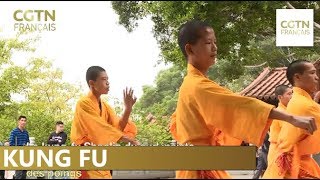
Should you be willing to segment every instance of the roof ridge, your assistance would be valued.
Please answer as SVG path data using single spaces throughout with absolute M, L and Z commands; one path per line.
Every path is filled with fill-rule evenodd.
M 237 93 L 244 96 L 253 97 L 254 97 L 264 101 L 269 101 L 269 100 L 273 101 L 277 99 L 274 95 L 274 91 L 276 86 L 282 84 L 288 85 L 291 86 L 286 76 L 286 71 L 287 67 L 283 66 L 285 67 L 276 67 L 272 68 L 268 67 L 264 68 L 262 72 L 245 88 L 239 93 Z M 320 68 L 320 59 L 312 63 L 315 65 L 318 71 Z
M 242 95 L 246 93 L 259 82 L 267 76 L 271 71 L 272 70 L 268 67 L 264 68 L 263 72 L 251 83 L 244 89 L 239 93 Z
M 286 70 L 288 68 L 286 67 L 277 67 L 275 68 L 271 69 L 273 70 Z

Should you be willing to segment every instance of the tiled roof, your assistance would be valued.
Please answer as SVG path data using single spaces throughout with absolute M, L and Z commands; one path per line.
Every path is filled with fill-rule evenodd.
M 281 85 L 287 85 L 291 88 L 291 85 L 287 79 L 286 76 L 286 67 L 281 67 L 277 68 L 272 68 L 274 69 L 268 68 L 264 68 L 263 72 L 248 86 L 243 90 L 239 93 L 244 96 L 254 97 L 264 101 L 276 100 L 274 93 L 276 86 Z M 316 66 L 318 76 L 320 77 L 319 74 L 320 64 L 320 60 L 319 60 L 315 62 L 314 61 L 315 68 Z
M 241 95 L 258 98 L 258 99 L 267 101 L 268 100 L 275 100 L 276 98 L 274 94 L 275 87 L 282 84 L 286 85 L 291 86 L 286 77 L 286 67 L 282 67 L 280 68 L 273 68 L 275 69 L 268 68 L 264 68 L 263 72 L 248 86 L 243 90 L 240 93 Z

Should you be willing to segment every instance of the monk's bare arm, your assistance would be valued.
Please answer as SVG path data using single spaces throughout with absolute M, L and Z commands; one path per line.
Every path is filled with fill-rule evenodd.
M 127 89 L 123 90 L 124 102 L 125 107 L 124 112 L 121 118 L 120 117 L 119 126 L 119 127 L 122 132 L 125 128 L 128 122 L 130 114 L 131 114 L 132 108 L 135 103 L 137 98 L 133 96 L 133 91 L 130 87 L 130 89 L 125 88 Z
M 275 119 L 284 121 L 289 123 L 295 126 L 306 130 L 310 133 L 312 134 L 317 128 L 316 126 L 315 119 L 312 117 L 295 116 L 279 110 L 274 108 L 273 108 L 270 113 L 269 115 L 269 119 Z
M 124 111 L 124 112 L 121 118 L 120 117 L 119 126 L 119 127 L 122 132 L 125 128 L 128 122 L 130 114 L 131 114 L 132 109 L 127 109 L 127 107 Z

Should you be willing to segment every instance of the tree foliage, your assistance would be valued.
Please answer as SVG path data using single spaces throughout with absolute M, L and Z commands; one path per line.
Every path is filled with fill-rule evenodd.
M 314 47 L 303 48 L 299 47 L 276 47 L 275 43 L 276 29 L 276 9 L 286 8 L 309 9 L 314 8 L 314 18 L 315 22 L 319 22 L 320 18 L 319 2 L 313 1 L 276 2 L 261 1 L 257 2 L 241 1 L 165 1 L 112 1 L 112 7 L 119 16 L 118 22 L 130 32 L 134 31 L 139 25 L 139 20 L 146 18 L 150 18 L 153 23 L 153 33 L 161 50 L 161 57 L 160 61 L 167 63 L 172 63 L 173 67 L 160 72 L 155 81 L 155 86 L 148 85 L 143 87 L 143 95 L 134 108 L 134 113 L 139 115 L 139 138 L 147 140 L 150 139 L 149 143 L 162 142 L 162 139 L 167 139 L 159 135 L 161 130 L 165 133 L 169 122 L 168 118 L 173 112 L 176 105 L 178 94 L 178 90 L 185 74 L 186 62 L 178 46 L 177 40 L 178 30 L 181 25 L 187 21 L 193 19 L 205 20 L 214 28 L 217 39 L 218 53 L 218 62 L 210 69 L 208 74 L 209 78 L 226 87 L 236 92 L 239 92 L 253 81 L 265 67 L 277 67 L 286 66 L 292 61 L 298 59 L 306 59 L 312 61 L 316 60 L 320 58 L 320 51 L 319 40 Z M 147 114 L 152 114 L 162 126 L 151 124 L 146 120 Z M 320 36 L 320 28 L 315 28 L 315 39 Z
M 183 79 L 186 70 L 182 70 L 180 66 L 173 66 L 168 69 L 160 71 L 154 81 L 154 85 L 143 86 L 143 94 L 134 107 L 131 116 L 136 125 L 138 130 L 137 139 L 144 145 L 165 145 L 169 144 L 172 139 L 171 135 L 169 131 L 170 117 L 175 110 L 178 96 L 178 91 Z M 123 109 L 123 103 L 119 99 L 113 98 L 109 98 L 109 100 L 113 100 L 116 113 L 120 116 Z M 152 115 L 155 119 L 155 122 L 150 122 L 150 119 L 148 119 L 148 115 Z
M 143 94 L 137 103 L 134 110 L 136 112 L 140 111 L 138 112 L 145 117 L 150 113 L 156 116 L 162 117 L 163 116 L 169 116 L 174 112 L 176 105 L 178 93 L 179 88 L 182 82 L 183 78 L 185 74 L 185 70 L 183 70 L 178 66 L 174 66 L 168 69 L 160 71 L 155 79 L 155 86 L 143 86 Z
M 317 42 L 314 47 L 302 48 L 297 47 L 293 48 L 285 47 L 280 48 L 275 46 L 275 39 L 276 9 L 285 8 L 314 8 L 314 18 L 315 22 L 319 22 L 320 18 L 319 2 L 315 1 L 297 1 L 289 2 L 261 1 L 257 2 L 241 1 L 185 1 L 181 2 L 169 1 L 164 2 L 160 1 L 114 1 L 111 6 L 119 16 L 119 24 L 124 26 L 130 32 L 134 30 L 138 25 L 138 20 L 148 17 L 154 22 L 153 32 L 161 50 L 161 61 L 170 62 L 183 67 L 186 65 L 184 58 L 178 47 L 177 38 L 178 29 L 180 25 L 191 19 L 198 19 L 207 21 L 214 29 L 217 39 L 219 66 L 214 69 L 220 72 L 219 76 L 215 76 L 215 80 L 220 81 L 226 84 L 244 75 L 248 76 L 246 66 L 251 66 L 263 64 L 264 67 L 268 66 L 272 67 L 279 66 L 284 66 L 293 60 L 302 58 L 312 60 L 319 59 L 319 45 Z M 315 28 L 315 36 L 319 36 L 320 28 Z
M 30 137 L 35 137 L 37 145 L 41 145 L 43 141 L 45 144 L 50 133 L 54 130 L 55 122 L 59 120 L 63 121 L 66 126 L 66 133 L 70 132 L 70 125 L 73 114 L 72 106 L 74 103 L 74 99 L 79 97 L 80 93 L 80 90 L 77 85 L 67 83 L 62 80 L 63 75 L 62 70 L 55 68 L 50 61 L 42 58 L 32 58 L 27 61 L 26 65 L 22 66 L 16 65 L 11 59 L 13 53 L 16 53 L 22 50 L 31 52 L 34 50 L 31 46 L 35 39 L 31 38 L 23 41 L 19 36 L 14 39 L 0 39 L 0 45 L 1 60 L 0 67 L 1 72 L 0 75 L 0 125 L 2 130 L 0 134 L 0 140 L 4 140 L 9 138 L 10 131 L 17 126 L 17 119 L 19 115 L 23 115 L 27 116 L 27 127 Z

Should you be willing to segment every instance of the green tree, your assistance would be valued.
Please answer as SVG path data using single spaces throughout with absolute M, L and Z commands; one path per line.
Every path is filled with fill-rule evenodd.
M 24 115 L 28 117 L 27 128 L 31 137 L 35 137 L 37 145 L 41 145 L 42 142 L 46 142 L 49 135 L 54 129 L 55 121 L 60 120 L 66 124 L 66 132 L 70 133 L 71 122 L 73 114 L 72 106 L 80 95 L 80 89 L 77 85 L 65 82 L 62 79 L 63 74 L 62 70 L 55 68 L 50 61 L 40 58 L 31 58 L 25 66 L 17 66 L 11 59 L 12 53 L 14 53 L 18 50 L 32 51 L 32 43 L 34 39 L 31 38 L 27 41 L 20 41 L 19 37 L 12 39 L 1 39 L 0 42 L 0 53 L 2 51 L 0 69 L 0 83 L 2 84 L 0 88 L 0 125 L 2 128 L 0 135 L 0 140 L 8 139 L 10 132 L 17 124 L 17 119 L 19 115 Z
M 0 140 L 9 139 L 9 134 L 12 128 L 16 125 L 17 114 L 17 109 L 18 103 L 12 101 L 11 99 L 13 94 L 17 93 L 23 90 L 27 82 L 27 81 L 24 75 L 27 72 L 22 67 L 14 66 L 11 59 L 13 51 L 33 51 L 35 50 L 29 46 L 33 41 L 29 39 L 21 40 L 20 37 L 24 35 L 19 33 L 16 37 L 12 38 L 0 38 L 0 82 L 1 86 L 0 87 L 0 128 L 1 126 Z
M 141 144 L 146 146 L 157 145 L 161 146 L 169 144 L 171 139 L 172 139 L 171 134 L 167 131 L 169 130 L 167 126 L 165 126 L 161 123 L 157 123 L 151 124 L 148 122 L 144 120 L 139 120 L 135 122 L 138 129 L 137 139 Z
M 138 129 L 138 133 L 137 138 L 143 145 L 165 145 L 169 143 L 172 139 L 171 135 L 169 131 L 170 117 L 174 111 L 176 107 L 178 96 L 178 91 L 186 72 L 179 66 L 175 65 L 167 69 L 160 71 L 154 81 L 154 85 L 150 86 L 143 86 L 143 94 L 136 104 L 133 109 L 133 113 L 134 119 Z M 147 118 L 150 113 L 157 120 L 151 124 Z
M 164 2 L 158 1 L 154 2 L 132 1 L 128 2 L 124 1 L 114 1 L 111 6 L 119 16 L 119 24 L 124 26 L 130 32 L 134 30 L 138 25 L 138 20 L 148 17 L 154 22 L 153 31 L 155 37 L 160 47 L 162 57 L 161 61 L 173 63 L 185 67 L 186 64 L 177 44 L 177 35 L 180 25 L 193 18 L 205 20 L 214 28 L 216 33 L 219 57 L 218 58 L 220 65 L 214 69 L 221 73 L 213 79 L 221 82 L 227 84 L 243 75 L 248 76 L 246 66 L 254 66 L 262 64 L 264 67 L 269 66 L 273 67 L 286 64 L 288 59 L 289 61 L 300 58 L 308 58 L 311 60 L 319 59 L 320 25 L 315 27 L 316 45 L 311 48 L 290 48 L 286 47 L 280 48 L 275 46 L 275 33 L 276 9 L 283 8 L 313 8 L 315 11 L 314 21 L 319 23 L 320 17 L 319 2 L 315 1 L 273 2 L 263 1 L 258 2 L 240 1 L 235 2 L 231 1 L 186 1 L 180 2 L 170 1 Z
M 143 95 L 139 100 L 134 108 L 134 112 L 138 113 L 145 117 L 150 113 L 158 117 L 166 116 L 170 116 L 174 111 L 176 106 L 178 94 L 179 89 L 186 72 L 185 70 L 178 66 L 173 66 L 168 69 L 160 71 L 155 79 L 155 86 L 143 86 Z
M 175 65 L 167 69 L 160 71 L 154 81 L 154 85 L 150 86 L 143 86 L 143 95 L 134 106 L 131 116 L 132 119 L 136 125 L 138 130 L 137 139 L 144 145 L 167 145 L 172 139 L 169 129 L 170 117 L 175 110 L 178 96 L 178 91 L 183 79 L 185 75 L 185 70 L 182 70 L 181 67 Z M 113 101 L 113 107 L 118 115 L 120 116 L 123 109 L 123 102 L 116 98 L 103 96 L 104 101 Z M 146 119 L 150 112 L 156 119 L 155 123 L 151 123 Z
M 30 120 L 29 125 L 30 134 L 38 135 L 36 139 L 37 143 L 42 142 L 46 142 L 48 135 L 48 133 L 54 130 L 54 126 L 56 121 L 60 120 L 66 123 L 66 132 L 70 134 L 70 124 L 73 117 L 73 113 L 72 106 L 80 95 L 79 88 L 73 84 L 67 83 L 62 80 L 63 74 L 62 70 L 58 69 L 52 67 L 52 63 L 39 58 L 35 58 L 30 61 L 26 67 L 29 71 L 29 75 L 28 77 L 30 86 L 25 89 L 26 100 L 21 104 L 20 109 L 20 114 L 27 114 Z M 44 128 L 47 131 L 43 131 Z

